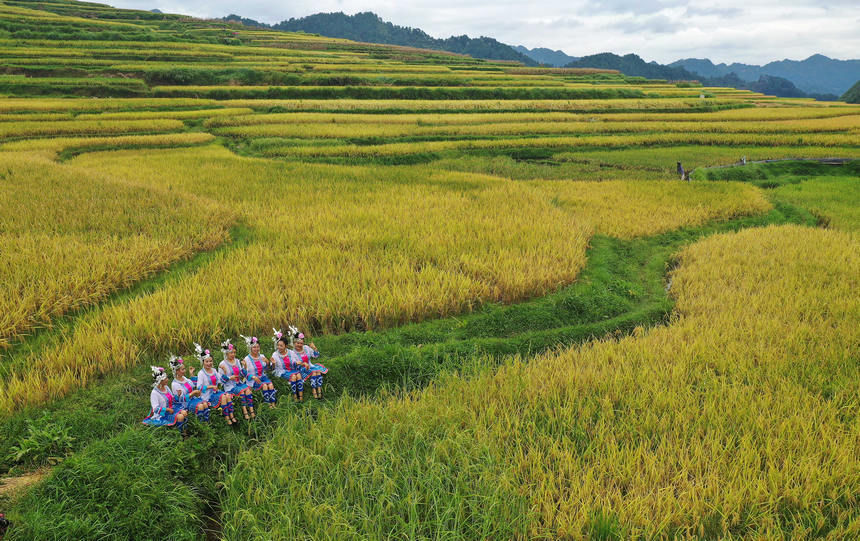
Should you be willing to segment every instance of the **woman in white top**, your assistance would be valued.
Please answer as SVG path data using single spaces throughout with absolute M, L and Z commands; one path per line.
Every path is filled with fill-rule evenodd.
M 168 377 L 163 368 L 159 367 L 151 366 L 152 374 L 154 383 L 150 396 L 151 409 L 149 414 L 142 422 L 147 425 L 152 426 L 170 426 L 182 431 L 186 422 L 186 410 L 180 409 L 177 397 L 173 394 L 168 386 Z
M 288 349 L 290 343 L 290 339 L 280 331 L 273 329 L 274 334 L 272 339 L 275 345 L 275 350 L 272 355 L 271 360 L 275 376 L 288 380 L 290 384 L 295 400 L 299 400 L 298 388 L 299 382 L 303 379 L 301 373 L 297 366 L 292 364 Z
M 219 366 L 219 370 L 228 378 L 224 385 L 224 390 L 240 398 L 242 402 L 242 408 L 245 419 L 257 417 L 254 410 L 253 396 L 250 388 L 247 384 L 247 372 L 236 359 L 236 351 L 229 339 L 221 344 L 221 348 L 224 353 L 224 359 Z
M 305 335 L 299 331 L 296 327 L 290 326 L 291 337 L 293 346 L 288 352 L 292 366 L 301 374 L 296 386 L 298 400 L 302 402 L 303 396 L 303 382 L 309 380 L 314 398 L 318 399 L 322 399 L 322 392 L 323 374 L 327 373 L 328 369 L 324 366 L 320 364 L 311 362 L 311 359 L 319 358 L 320 354 L 312 341 L 309 346 L 304 344 Z
M 217 371 L 214 367 L 214 362 L 209 350 L 204 350 L 200 345 L 195 343 L 198 358 L 201 362 L 202 367 L 197 376 L 197 388 L 201 393 L 201 398 L 210 403 L 213 407 L 220 408 L 227 424 L 231 425 L 239 421 L 234 418 L 233 395 L 222 390 L 220 387 L 228 378 Z
M 247 373 L 247 379 L 249 384 L 253 390 L 261 390 L 264 402 L 268 403 L 270 408 L 274 408 L 276 401 L 276 391 L 272 382 L 265 372 L 272 368 L 266 357 L 260 354 L 260 344 L 257 337 L 246 337 L 241 335 L 248 345 L 249 353 L 244 359 L 244 366 Z
M 195 388 L 195 382 L 186 377 L 186 367 L 182 358 L 175 357 L 171 357 L 169 364 L 174 374 L 174 379 L 171 385 L 173 393 L 178 397 L 183 408 L 188 412 L 194 412 L 200 422 L 209 422 L 210 410 L 210 406 L 209 402 L 201 398 L 201 391 Z

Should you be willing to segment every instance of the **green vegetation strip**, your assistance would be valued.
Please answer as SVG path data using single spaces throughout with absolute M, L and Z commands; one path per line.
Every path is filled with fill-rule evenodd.
M 763 188 L 774 188 L 788 184 L 797 184 L 813 176 L 851 176 L 860 178 L 860 160 L 855 160 L 837 165 L 832 165 L 818 161 L 791 161 L 787 160 L 773 163 L 751 164 L 745 166 L 705 169 L 696 172 L 694 178 L 706 180 L 727 180 L 748 182 Z
M 206 87 L 162 86 L 152 88 L 152 97 L 204 97 L 217 99 L 345 99 L 424 100 L 490 99 L 505 100 L 534 100 L 551 99 L 555 100 L 588 99 L 629 99 L 644 98 L 645 94 L 640 90 L 629 89 L 583 88 L 530 88 L 436 87 L 398 87 L 338 86 L 306 87 L 275 86 L 267 87 Z
M 178 540 L 197 539 L 209 528 L 217 528 L 219 483 L 240 452 L 270 438 L 279 422 L 298 416 L 309 426 L 324 403 L 292 404 L 285 384 L 277 381 L 281 399 L 277 410 L 259 409 L 258 419 L 233 432 L 215 414 L 209 427 L 192 422 L 189 439 L 183 440 L 173 431 L 144 428 L 138 421 L 145 415 L 149 390 L 148 363 L 162 360 L 147 359 L 132 373 L 115 376 L 42 408 L 26 410 L 0 424 L 0 455 L 11 474 L 71 455 L 54 469 L 50 477 L 12 505 L 9 515 L 18 524 L 9 539 L 54 538 L 135 538 L 145 524 L 148 535 Z M 326 336 L 315 339 L 331 371 L 327 380 L 327 396 L 370 394 L 390 386 L 407 389 L 424 386 L 442 371 L 487 368 L 486 358 L 498 363 L 511 354 L 529 355 L 611 334 L 620 334 L 665 321 L 673 306 L 665 291 L 664 277 L 678 248 L 705 235 L 777 223 L 816 223 L 816 217 L 798 208 L 778 203 L 770 214 L 676 231 L 650 238 L 625 241 L 603 237 L 593 238 L 587 265 L 576 283 L 544 298 L 511 306 L 489 305 L 470 315 L 410 325 L 382 332 Z

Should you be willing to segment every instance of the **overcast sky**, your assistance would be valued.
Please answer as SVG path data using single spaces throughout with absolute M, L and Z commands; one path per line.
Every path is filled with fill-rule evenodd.
M 816 53 L 839 59 L 860 59 L 860 0 L 731 0 L 703 3 L 681 0 L 474 0 L 416 0 L 409 2 L 390 0 L 294 0 L 290 2 L 271 0 L 116 0 L 110 3 L 116 7 L 143 9 L 157 8 L 166 13 L 178 13 L 202 17 L 221 17 L 233 13 L 270 24 L 315 13 L 341 11 L 348 14 L 371 10 L 393 24 L 418 28 L 437 38 L 466 34 L 471 37 L 488 36 L 508 44 L 559 49 L 574 57 L 604 52 L 635 53 L 646 59 L 666 63 L 683 58 L 709 58 L 715 62 L 741 62 L 759 64 L 785 59 L 801 60 Z

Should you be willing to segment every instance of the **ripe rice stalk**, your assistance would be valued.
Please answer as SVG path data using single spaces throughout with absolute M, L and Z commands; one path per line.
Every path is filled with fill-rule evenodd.
M 444 529 L 453 538 L 579 538 L 607 529 L 629 537 L 725 537 L 740 531 L 753 535 L 786 537 L 813 527 L 837 539 L 854 536 L 852 517 L 858 488 L 856 400 L 860 387 L 857 377 L 858 299 L 851 294 L 852 278 L 860 275 L 860 252 L 855 234 L 783 225 L 716 236 L 690 246 L 680 254 L 681 265 L 673 274 L 673 293 L 678 299 L 678 314 L 670 325 L 542 356 L 526 364 L 515 359 L 498 371 L 485 370 L 469 380 L 452 373 L 424 390 L 380 399 L 346 400 L 320 414 L 315 423 L 285 422 L 271 442 L 242 454 L 226 480 L 223 512 L 226 540 L 258 536 L 371 537 L 378 533 L 424 537 Z M 288 496 L 309 513 L 299 525 L 276 502 Z M 249 506 L 245 494 L 249 485 L 267 497 Z M 292 462 L 285 468 L 285 457 L 314 456 L 316 460 Z

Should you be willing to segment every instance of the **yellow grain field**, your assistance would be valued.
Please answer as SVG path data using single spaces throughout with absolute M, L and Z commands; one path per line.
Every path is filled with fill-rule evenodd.
M 525 134 L 606 134 L 649 133 L 672 134 L 791 134 L 796 137 L 811 133 L 834 133 L 847 132 L 860 127 L 860 115 L 849 115 L 822 119 L 755 121 L 715 121 L 683 122 L 661 121 L 614 122 L 595 121 L 531 123 L 521 122 L 499 122 L 484 124 L 468 124 L 433 126 L 421 121 L 400 124 L 376 123 L 369 119 L 362 123 L 322 123 L 312 124 L 291 122 L 282 124 L 266 124 L 220 128 L 214 132 L 221 135 L 245 137 L 295 137 L 312 138 L 319 137 L 342 138 L 367 137 L 444 136 L 458 138 L 464 136 L 521 136 Z
M 50 352 L 37 368 L 13 374 L 5 389 L 6 409 L 40 401 L 86 383 L 94 374 L 131 366 L 140 352 L 158 350 L 274 322 L 293 322 L 317 332 L 380 328 L 463 312 L 487 301 L 512 302 L 547 293 L 572 282 L 584 264 L 587 241 L 597 224 L 589 220 L 607 211 L 599 196 L 583 201 L 594 209 L 570 212 L 569 203 L 537 186 L 484 175 L 434 170 L 429 167 L 391 168 L 288 163 L 238 157 L 215 146 L 191 151 L 122 151 L 82 155 L 66 165 L 78 171 L 92 171 L 139 187 L 202 196 L 235 211 L 254 234 L 249 244 L 216 257 L 210 265 L 163 290 L 83 321 L 62 348 Z M 647 189 L 621 197 L 598 227 L 610 229 L 610 221 L 641 228 L 625 235 L 642 234 L 647 227 L 670 228 L 729 215 L 762 212 L 768 208 L 757 192 L 740 185 L 724 184 L 720 190 L 684 191 L 673 197 L 674 183 L 651 187 L 661 196 L 644 199 Z M 670 213 L 685 205 L 692 207 L 691 211 Z
M 833 540 L 857 537 L 856 505 L 860 482 L 857 363 L 860 356 L 860 302 L 855 294 L 860 276 L 860 239 L 854 234 L 791 226 L 771 227 L 711 237 L 682 251 L 679 269 L 673 272 L 671 293 L 678 298 L 677 316 L 671 325 L 617 340 L 608 339 L 463 380 L 452 376 L 424 391 L 382 401 L 352 401 L 324 414 L 314 423 L 283 427 L 279 436 L 261 448 L 245 453 L 227 480 L 225 524 L 242 525 L 241 536 L 300 535 L 336 537 L 384 531 L 393 536 L 426 533 L 424 524 L 450 528 L 454 535 L 544 538 L 579 538 L 608 533 L 623 538 L 815 537 L 824 530 Z M 286 498 L 307 512 L 299 525 L 278 502 Z M 247 507 L 247 486 L 266 497 Z M 448 495 L 430 504 L 423 498 L 440 490 Z M 314 456 L 314 461 L 289 461 L 294 456 Z M 238 529 L 230 528 L 225 538 L 237 540 Z
M 98 303 L 109 295 L 197 251 L 211 249 L 226 240 L 234 215 L 216 203 L 190 195 L 171 193 L 165 190 L 134 187 L 53 163 L 29 153 L 0 152 L 0 206 L 7 210 L 0 217 L 0 345 L 35 327 L 50 325 L 51 319 L 68 311 Z
M 159 132 L 176 131 L 181 129 L 185 126 L 181 121 L 172 119 L 148 119 L 146 120 L 85 120 L 16 122 L 0 124 L 0 139 L 38 136 L 43 137 L 91 134 L 95 135 L 118 134 L 141 132 Z
M 0 145 L 0 151 L 25 151 L 39 154 L 42 158 L 53 159 L 63 152 L 69 152 L 76 153 L 101 149 L 144 148 L 172 148 L 205 144 L 210 143 L 216 138 L 212 135 L 207 133 L 195 133 L 182 133 L 147 135 L 126 135 L 107 137 L 62 137 L 39 139 L 29 139 L 11 142 Z
M 576 216 L 577 220 L 593 224 L 597 232 L 619 238 L 629 238 L 652 235 L 686 226 L 697 226 L 713 220 L 725 220 L 745 215 L 761 214 L 773 208 L 759 188 L 738 183 L 695 183 L 646 180 L 629 181 L 581 182 L 533 181 L 529 183 L 563 209 Z
M 428 152 L 476 150 L 510 148 L 589 148 L 622 148 L 632 146 L 673 146 L 691 144 L 706 146 L 810 146 L 826 147 L 857 146 L 857 136 L 851 133 L 775 134 L 741 133 L 654 133 L 630 135 L 589 135 L 565 137 L 520 137 L 493 139 L 456 140 L 392 143 L 372 145 L 343 144 L 328 146 L 275 146 L 265 149 L 263 154 L 267 156 L 288 156 L 302 158 L 327 157 L 365 157 L 396 156 Z

